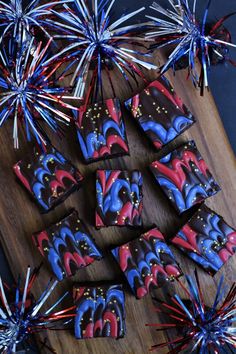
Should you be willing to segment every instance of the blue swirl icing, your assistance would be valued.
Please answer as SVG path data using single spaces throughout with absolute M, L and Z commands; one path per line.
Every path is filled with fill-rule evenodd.
M 169 255 L 170 259 L 168 259 L 168 265 L 171 258 L 175 264 L 174 256 L 171 250 L 167 244 L 161 240 L 152 243 L 151 240 L 148 242 L 143 240 L 144 244 L 145 252 L 142 251 L 142 258 L 139 257 L 137 264 L 132 258 L 130 262 L 128 267 L 124 271 L 130 286 L 136 296 L 136 287 L 135 280 L 138 280 L 139 286 L 143 286 L 145 282 L 145 278 L 141 278 L 143 274 L 152 273 L 152 267 L 149 263 L 158 264 L 162 264 L 162 254 Z M 120 262 L 119 255 L 119 247 L 112 250 L 112 255 L 116 258 L 118 262 Z
M 168 129 L 167 129 L 161 124 L 151 120 L 150 121 L 146 121 L 140 120 L 140 123 L 142 128 L 145 132 L 150 131 L 152 131 L 159 139 L 163 144 L 166 144 L 172 140 L 177 136 L 178 136 L 181 131 L 188 125 L 192 123 L 192 120 L 187 117 L 183 116 L 177 116 L 173 121 L 173 126 L 172 126 Z
M 58 233 L 54 236 L 52 241 L 50 245 L 48 256 L 48 260 L 50 263 L 53 271 L 59 280 L 63 280 L 64 276 L 63 277 L 64 270 L 62 262 L 60 255 L 60 246 L 67 248 L 67 238 L 69 238 L 73 244 L 74 250 L 81 258 L 83 256 L 79 247 L 79 245 L 82 241 L 86 242 L 89 249 L 88 255 L 91 257 L 101 257 L 101 254 L 93 241 L 90 236 L 86 234 L 79 231 L 74 234 L 69 227 L 62 227 Z
M 106 146 L 107 142 L 107 140 L 106 136 L 109 129 L 114 129 L 119 136 L 124 140 L 126 139 L 125 136 L 125 129 L 124 124 L 122 121 L 119 126 L 116 122 L 112 120 L 108 120 L 103 124 L 102 128 L 102 132 L 91 132 L 84 138 L 82 132 L 81 134 L 81 129 L 77 129 L 77 134 L 80 145 L 83 155 L 86 160 L 93 158 L 95 151 L 99 151 L 99 150 L 102 146 Z
M 122 179 L 117 179 L 113 184 L 108 195 L 105 197 L 104 202 L 104 213 L 105 213 L 109 210 L 112 212 L 116 212 L 122 209 L 123 204 L 120 198 L 119 197 L 119 193 L 122 188 L 125 188 L 129 194 L 131 191 L 130 184 L 126 181 Z
M 62 281 L 64 277 L 63 272 L 63 268 L 61 264 L 61 259 L 59 255 L 56 251 L 55 249 L 51 248 L 49 250 L 48 257 L 48 261 L 49 261 L 52 268 L 52 270 L 56 276 L 59 281 Z
M 223 265 L 223 263 L 221 259 L 216 252 L 213 251 L 212 246 L 214 245 L 214 241 L 210 239 L 202 239 L 202 244 L 200 241 L 199 246 L 199 252 L 204 255 L 204 257 L 208 260 L 210 264 L 214 266 L 214 269 L 218 269 L 219 270 Z
M 187 126 L 192 124 L 193 122 L 193 120 L 185 116 L 180 116 L 176 117 L 173 121 L 173 124 L 174 128 L 177 132 L 178 134 L 182 132 L 186 127 Z
M 166 164 L 171 161 L 172 157 L 172 153 L 170 153 L 168 154 L 159 160 L 161 163 Z
M 119 286 L 114 285 L 107 289 L 104 288 L 105 296 L 98 293 L 96 288 L 90 289 L 85 289 L 90 292 L 90 298 L 82 296 L 79 301 L 76 311 L 75 326 L 75 334 L 77 338 L 83 338 L 81 323 L 83 319 L 84 314 L 86 314 L 89 310 L 92 318 L 97 320 L 99 318 L 103 324 L 103 317 L 110 302 L 115 299 L 116 301 L 116 307 L 115 305 L 116 314 L 120 319 L 119 323 L 120 331 L 124 331 L 124 325 L 123 321 L 124 313 L 124 301 L 125 303 L 124 293 Z M 99 316 L 97 319 L 97 315 Z
M 189 257 L 193 259 L 193 260 L 204 268 L 213 270 L 216 272 L 222 267 L 224 263 L 218 254 L 214 249 L 216 246 L 216 242 L 219 242 L 219 235 L 222 241 L 226 237 L 218 225 L 221 220 L 218 215 L 212 215 L 208 214 L 207 219 L 203 222 L 205 222 L 205 232 L 204 230 L 205 235 L 200 233 L 198 237 L 198 242 L 197 240 L 198 247 L 198 251 L 200 254 L 193 252 L 188 252 Z M 178 233 L 178 237 L 179 237 L 187 242 L 189 242 L 184 232 L 181 229 Z M 222 245 L 218 246 L 222 248 Z M 180 246 L 181 250 L 183 248 Z
M 206 259 L 193 252 L 190 252 L 189 255 L 193 260 L 204 268 L 207 269 L 212 269 L 216 271 L 217 271 L 220 269 Z
M 198 184 L 194 186 L 189 190 L 189 191 L 186 197 L 186 204 L 187 208 L 188 208 L 192 207 L 194 199 L 197 198 L 197 195 L 201 195 L 205 197 L 207 197 L 208 196 L 203 186 L 201 186 Z
M 220 221 L 221 220 L 218 215 L 214 214 L 216 215 L 211 216 L 209 221 L 210 221 L 212 228 L 213 226 L 212 234 L 215 233 L 214 238 L 217 239 L 216 235 L 221 234 L 222 236 L 224 235 L 218 224 Z
M 46 175 L 51 175 L 51 171 L 50 173 L 49 169 L 46 169 L 41 167 L 41 168 L 36 169 L 34 173 L 35 176 L 40 182 L 41 183 L 43 184 L 43 179 L 45 176 Z
M 42 196 L 42 190 L 46 188 L 45 187 L 42 183 L 36 182 L 35 182 L 32 188 L 32 190 L 37 200 L 42 207 L 46 210 L 50 209 L 49 208 L 49 206 L 43 201 Z
M 164 187 L 168 189 L 168 191 L 171 191 L 172 195 L 173 198 L 174 196 L 175 202 L 179 210 L 182 211 L 186 209 L 186 205 L 185 200 L 182 194 L 179 190 L 174 183 L 170 182 L 169 180 L 164 177 L 158 177 L 156 178 L 160 186 Z M 187 198 L 186 199 L 187 201 Z
M 45 171 L 46 169 L 49 173 L 50 171 L 48 167 L 48 163 L 51 161 L 58 162 L 59 164 L 63 164 L 67 161 L 62 157 L 62 155 L 58 153 L 56 154 L 48 154 L 42 155 L 43 157 L 41 161 L 41 163 L 45 169 Z
M 134 287 L 135 283 L 135 278 L 141 279 L 140 278 L 140 271 L 136 268 L 134 268 L 132 269 L 127 272 L 126 271 L 126 276 L 130 285 L 132 290 L 134 291 L 135 285 Z
M 200 184 L 198 184 L 189 189 L 188 193 L 186 194 L 185 199 L 181 191 L 177 188 L 175 184 L 166 178 L 164 177 L 156 177 L 157 182 L 163 187 L 167 189 L 168 191 L 172 193 L 172 197 L 174 198 L 176 207 L 177 207 L 180 212 L 181 212 L 192 207 L 193 203 L 194 200 L 200 195 L 204 197 L 207 197 L 208 195 L 204 187 L 205 186 L 200 186 Z
M 98 180 L 96 183 L 97 195 L 98 204 L 99 204 L 104 215 L 105 214 L 110 210 L 112 212 L 116 212 L 121 210 L 123 206 L 123 204 L 119 196 L 120 191 L 122 188 L 126 189 L 127 193 L 129 193 L 134 192 L 139 200 L 139 187 L 137 183 L 130 183 L 123 179 L 117 179 L 112 185 L 110 190 L 108 194 L 104 196 L 103 195 L 102 191 L 102 187 Z M 139 179 L 139 182 L 142 183 L 142 179 Z
M 52 174 L 48 166 L 48 163 L 52 161 L 57 163 L 59 164 L 63 164 L 67 161 L 66 160 L 61 154 L 55 151 L 55 154 L 51 153 L 42 155 L 38 158 L 41 164 L 41 166 L 36 169 L 35 168 L 34 175 L 37 180 L 33 185 L 32 189 L 33 193 L 35 196 L 40 205 L 46 210 L 50 209 L 49 208 L 49 200 L 47 204 L 42 198 L 42 190 L 46 188 L 43 180 L 46 175 L 47 175 L 51 176 Z
M 170 248 L 165 242 L 160 241 L 153 243 L 153 246 L 155 250 L 155 258 L 159 261 L 157 262 L 161 262 L 161 260 L 159 250 L 164 251 L 164 253 L 169 255 L 173 260 L 174 263 L 174 256 Z

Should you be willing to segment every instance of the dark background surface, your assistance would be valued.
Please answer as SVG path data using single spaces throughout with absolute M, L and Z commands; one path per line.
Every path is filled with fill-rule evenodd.
M 209 76 L 210 87 L 224 125 L 225 129 L 235 153 L 236 153 L 236 125 L 235 121 L 236 105 L 235 89 L 236 75 L 236 68 L 229 64 L 225 64 L 216 67 L 212 67 Z M 228 0 L 212 0 L 212 4 L 209 13 L 209 19 L 212 20 L 219 18 L 231 12 L 236 11 L 236 1 Z M 153 1 L 131 0 L 128 2 L 125 0 L 117 0 L 115 7 L 117 8 L 117 14 L 122 12 L 122 10 L 131 10 L 144 6 L 149 6 Z M 11 282 L 11 276 L 7 262 L 0 245 L 0 274 L 4 280 Z M 236 15 L 228 20 L 225 25 L 231 31 L 233 43 L 236 43 Z M 199 15 L 208 1 L 206 0 L 198 0 L 198 2 Z M 236 49 L 232 48 L 230 52 L 231 54 L 231 58 L 236 60 Z M 167 3 L 167 0 L 160 1 L 161 5 Z M 214 129 L 214 127 L 209 127 L 209 129 Z M 18 270 L 23 272 L 26 270 Z

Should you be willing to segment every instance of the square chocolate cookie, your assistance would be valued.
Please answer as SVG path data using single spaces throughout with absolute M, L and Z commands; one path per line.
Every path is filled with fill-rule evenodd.
M 178 213 L 181 213 L 195 205 L 204 201 L 205 199 L 214 195 L 221 190 L 210 171 L 206 163 L 198 150 L 194 141 L 190 141 L 171 152 L 159 160 L 153 162 L 150 167 L 156 181 L 160 186 Z
M 47 212 L 49 211 L 62 202 L 74 191 L 80 187 L 83 177 L 77 168 L 58 151 L 53 147 L 47 147 L 47 151 L 44 153 L 40 153 L 35 149 L 30 157 L 21 160 L 15 164 L 13 168 L 15 173 L 19 180 L 25 187 L 38 205 L 42 212 Z
M 105 338 L 110 337 L 118 339 L 124 337 L 126 331 L 125 320 L 125 296 L 121 285 L 110 285 L 112 286 L 81 287 L 74 286 L 74 302 L 76 306 L 75 331 L 75 336 L 77 339 L 81 339 L 101 337 Z
M 236 250 L 236 231 L 225 222 L 223 218 L 205 205 L 202 205 L 189 221 L 184 225 L 171 242 L 201 267 L 213 276 L 224 265 L 231 256 L 233 256 Z
M 151 288 L 156 288 L 161 287 L 168 282 L 178 277 L 182 274 L 172 252 L 158 228 L 153 228 L 153 229 L 141 235 L 140 237 L 129 242 L 112 250 L 113 255 L 117 261 L 121 269 L 124 273 L 131 288 L 135 296 L 139 299 L 148 294 Z
M 129 150 L 124 121 L 122 115 L 119 99 L 108 99 L 102 103 L 95 103 L 92 105 L 86 106 L 82 106 L 78 114 L 77 115 L 76 120 L 77 134 L 83 156 L 87 164 L 101 159 L 105 159 L 129 154 Z
M 152 82 L 140 93 L 125 102 L 126 106 L 145 134 L 152 143 L 155 149 L 159 150 L 194 124 L 195 120 L 194 116 L 192 114 L 184 104 L 181 99 L 176 93 L 167 78 L 163 76 Z
M 89 265 L 96 260 L 100 260 L 102 258 L 102 254 L 98 248 L 84 223 L 79 219 L 77 211 L 73 210 L 70 214 L 55 224 L 50 226 L 49 228 L 33 235 L 33 242 L 40 252 L 42 256 L 46 258 L 50 265 L 52 271 L 59 281 L 60 281 L 75 274 L 78 269 Z

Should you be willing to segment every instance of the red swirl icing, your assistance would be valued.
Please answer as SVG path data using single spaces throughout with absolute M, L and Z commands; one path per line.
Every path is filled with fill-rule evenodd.
M 206 163 L 202 158 L 198 160 L 194 153 L 190 151 L 185 151 L 182 156 L 182 160 L 180 160 L 176 158 L 171 161 L 172 168 L 167 167 L 165 164 L 159 161 L 155 161 L 150 165 L 154 168 L 159 170 L 164 175 L 168 177 L 173 181 L 180 191 L 182 191 L 185 184 L 186 178 L 185 174 L 182 168 L 182 166 L 183 166 L 190 171 L 191 171 L 190 161 L 191 162 L 193 162 L 197 167 L 204 175 L 205 176 L 207 176 L 208 167 Z
M 120 124 L 121 110 L 119 109 L 117 109 L 116 105 L 115 107 L 114 101 L 113 99 L 110 99 L 106 100 L 106 105 L 108 109 L 109 113 L 114 121 L 118 124 Z
M 79 254 L 75 252 L 71 253 L 69 252 L 65 252 L 64 257 L 64 263 L 66 271 L 69 277 L 70 276 L 72 275 L 71 268 L 71 262 L 73 262 L 79 267 L 85 266 L 86 264 L 85 259 L 79 255 Z
M 119 248 L 120 265 L 121 268 L 123 272 L 127 269 L 128 259 L 132 257 L 128 244 L 126 244 L 126 245 Z
M 175 105 L 177 105 L 184 113 L 183 103 L 182 101 L 176 94 L 172 95 L 169 91 L 160 81 L 157 80 L 150 83 L 149 87 L 155 87 L 164 95 Z
M 109 311 L 106 311 L 103 316 L 103 321 L 109 320 L 107 321 L 109 321 L 111 333 L 110 334 L 111 336 L 116 338 L 118 335 L 118 327 L 116 315 Z
M 32 191 L 29 183 L 27 179 L 23 176 L 21 172 L 20 165 L 19 163 L 18 163 L 14 165 L 13 169 L 18 178 L 20 179 L 22 183 L 28 190 L 28 191 L 32 193 Z

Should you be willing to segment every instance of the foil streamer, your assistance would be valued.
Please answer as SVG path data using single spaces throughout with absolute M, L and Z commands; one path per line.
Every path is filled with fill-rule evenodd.
M 153 346 L 150 350 L 157 350 L 164 347 L 171 346 L 171 349 L 167 352 L 170 354 L 177 354 L 183 352 L 189 353 L 196 352 L 200 354 L 215 353 L 213 354 L 224 353 L 235 353 L 236 343 L 236 283 L 233 284 L 229 292 L 225 295 L 226 291 L 222 277 L 217 287 L 216 295 L 211 305 L 207 306 L 203 298 L 202 290 L 197 272 L 195 270 L 195 277 L 186 276 L 188 288 L 180 281 L 179 282 L 186 296 L 186 299 L 182 299 L 176 294 L 170 298 L 170 302 L 162 302 L 156 299 L 157 305 L 157 312 L 164 315 L 168 318 L 168 322 L 161 324 L 146 324 L 157 328 L 157 331 L 163 331 L 168 332 L 176 328 L 178 334 L 176 338 Z
M 229 47 L 236 47 L 231 41 L 230 33 L 223 27 L 224 21 L 234 14 L 234 13 L 228 15 L 215 22 L 210 27 L 207 21 L 209 9 L 212 0 L 208 0 L 202 19 L 198 20 L 196 14 L 196 10 L 197 0 L 192 0 L 192 8 L 189 0 L 168 0 L 169 8 L 165 8 L 155 2 L 150 7 L 153 11 L 153 15 L 147 15 L 146 17 L 153 22 L 153 28 L 145 34 L 147 39 L 153 39 L 157 42 L 151 48 L 171 47 L 171 51 L 166 62 L 161 69 L 161 73 L 165 72 L 170 68 L 174 69 L 180 60 L 185 60 L 187 63 L 189 74 L 194 85 L 201 88 L 201 94 L 203 94 L 204 88 L 208 88 L 208 73 L 211 66 L 216 62 L 221 62 L 227 60 L 235 65 L 228 57 Z M 200 65 L 200 74 L 198 73 L 197 58 L 199 59 Z
M 67 88 L 56 86 L 56 82 L 60 79 L 60 76 L 54 76 L 57 67 L 48 68 L 42 64 L 49 58 L 49 48 L 52 38 L 47 43 L 44 48 L 40 41 L 35 48 L 34 38 L 32 37 L 27 49 L 22 53 L 11 56 L 8 55 L 5 49 L 0 61 L 0 128 L 9 118 L 13 118 L 13 136 L 15 149 L 19 147 L 19 140 L 18 136 L 19 126 L 24 128 L 27 140 L 30 141 L 33 135 L 39 145 L 45 145 L 49 140 L 43 126 L 42 122 L 46 123 L 53 131 L 61 135 L 62 131 L 61 123 L 69 124 L 71 117 L 63 112 L 63 108 L 76 109 L 65 102 Z
M 63 4 L 64 11 L 57 12 L 52 9 L 52 13 L 58 18 L 57 22 L 61 28 L 64 23 L 64 28 L 71 33 L 64 34 L 58 33 L 53 38 L 63 40 L 68 43 L 45 63 L 47 65 L 59 61 L 61 65 L 66 64 L 65 73 L 75 66 L 70 84 L 74 87 L 74 97 L 85 98 L 86 83 L 89 87 L 87 96 L 92 95 L 97 98 L 103 97 L 103 77 L 102 72 L 106 73 L 113 93 L 115 97 L 113 81 L 115 80 L 111 77 L 111 68 L 116 68 L 126 82 L 130 85 L 130 78 L 135 79 L 136 75 L 143 77 L 140 66 L 147 69 L 156 69 L 157 67 L 145 60 L 149 55 L 146 49 L 142 52 L 131 48 L 131 46 L 139 46 L 144 47 L 145 39 L 142 33 L 147 27 L 148 23 L 134 24 L 130 24 L 128 21 L 134 18 L 135 15 L 143 11 L 144 7 L 132 12 L 119 17 L 116 21 L 112 21 L 112 11 L 115 0 L 110 1 L 104 0 L 93 0 L 90 7 L 85 0 L 74 0 L 74 4 Z M 88 76 L 91 71 L 91 78 Z
M 37 333 L 44 330 L 54 330 L 65 329 L 67 324 L 76 316 L 73 312 L 75 306 L 55 312 L 56 307 L 59 305 L 68 294 L 67 292 L 53 304 L 49 309 L 41 311 L 43 306 L 56 287 L 58 281 L 50 281 L 37 301 L 32 295 L 31 290 L 39 274 L 39 268 L 35 268 L 32 272 L 29 266 L 28 268 L 26 278 L 23 288 L 21 286 L 21 280 L 19 277 L 16 287 L 9 287 L 3 283 L 2 279 L 0 277 L 0 352 L 4 354 L 10 354 L 15 353 L 20 343 L 26 342 L 33 333 Z
M 4 39 L 11 39 L 13 46 L 16 42 L 22 50 L 22 46 L 26 46 L 35 35 L 38 30 L 50 39 L 51 35 L 48 33 L 51 31 L 64 30 L 54 23 L 53 19 L 53 15 L 51 11 L 53 9 L 57 10 L 56 6 L 71 2 L 74 0 L 64 0 L 47 2 L 46 4 L 39 5 L 39 0 L 33 0 L 29 1 L 25 5 L 23 0 L 13 0 L 7 1 L 0 1 L 0 27 L 1 31 L 0 38 L 0 45 Z

